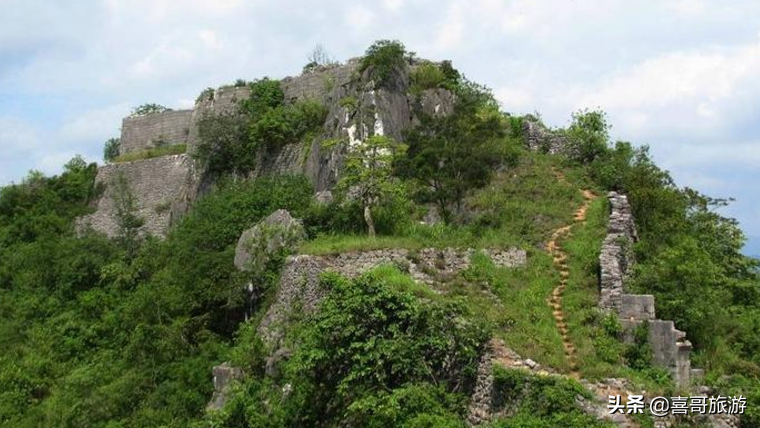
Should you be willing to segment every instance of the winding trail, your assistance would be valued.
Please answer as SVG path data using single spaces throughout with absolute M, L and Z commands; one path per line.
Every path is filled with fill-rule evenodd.
M 590 191 L 583 189 L 584 203 L 574 212 L 574 222 L 556 229 L 552 233 L 550 241 L 546 244 L 546 249 L 553 258 L 553 263 L 560 275 L 560 282 L 553 290 L 548 302 L 552 309 L 556 324 L 562 338 L 565 355 L 569 363 L 571 377 L 580 378 L 575 353 L 575 348 L 569 336 L 569 330 L 566 322 L 562 304 L 563 293 L 567 286 L 570 273 L 567 263 L 568 255 L 562 248 L 559 242 L 570 236 L 573 225 L 585 222 L 589 204 L 597 196 Z M 556 170 L 552 170 L 559 181 L 565 181 L 564 175 Z

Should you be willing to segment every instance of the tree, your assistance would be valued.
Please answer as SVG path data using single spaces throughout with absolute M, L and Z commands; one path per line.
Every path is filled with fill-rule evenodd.
M 332 65 L 337 63 L 327 52 L 322 44 L 317 44 L 307 58 L 308 63 L 304 67 L 304 71 L 309 71 L 322 66 L 327 66 Z
M 458 100 L 453 113 L 449 116 L 423 118 L 422 124 L 404 135 L 409 146 L 408 156 L 399 163 L 398 171 L 402 176 L 414 179 L 422 189 L 420 196 L 437 204 L 445 221 L 450 222 L 452 218 L 452 208 L 459 212 L 465 195 L 468 190 L 481 187 L 489 182 L 494 170 L 507 156 L 507 151 L 510 147 L 496 102 L 480 87 L 464 83 L 461 89 L 457 91 Z
M 376 235 L 375 225 L 372 215 L 372 210 L 378 203 L 402 191 L 401 185 L 397 179 L 392 176 L 393 162 L 406 152 L 406 145 L 399 143 L 387 136 L 377 135 L 370 137 L 362 143 L 350 149 L 346 162 L 342 177 L 338 184 L 338 189 L 345 194 L 354 195 L 361 203 L 369 235 L 373 237 Z
M 375 86 L 380 87 L 387 86 L 391 76 L 395 70 L 406 65 L 406 58 L 407 52 L 405 46 L 400 42 L 396 40 L 378 40 L 367 49 L 358 70 L 359 72 L 363 72 L 368 69 L 371 74 L 371 78 L 375 80 Z
M 112 195 L 115 210 L 114 214 L 119 230 L 119 239 L 122 243 L 126 251 L 128 257 L 134 257 L 139 247 L 139 229 L 144 223 L 144 219 L 137 215 L 137 200 L 132 191 L 126 177 L 123 173 L 117 175 L 110 184 L 113 186 Z
M 103 157 L 106 162 L 112 162 L 120 153 L 120 138 L 109 138 L 105 143 L 104 149 L 104 153 Z
M 610 127 L 607 122 L 606 112 L 599 110 L 582 110 L 572 114 L 572 122 L 567 131 L 567 135 L 570 141 L 570 157 L 578 162 L 586 164 L 593 162 L 596 158 L 605 154 L 608 149 L 609 131 Z

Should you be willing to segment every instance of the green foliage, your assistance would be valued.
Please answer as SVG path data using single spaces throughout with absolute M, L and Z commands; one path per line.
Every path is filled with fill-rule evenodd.
M 209 172 L 217 174 L 229 173 L 235 175 L 243 175 L 255 167 L 255 145 L 249 140 L 249 121 L 245 116 L 233 113 L 202 117 L 198 122 L 198 134 L 201 142 L 197 150 L 196 157 L 205 164 Z
M 315 101 L 302 101 L 292 105 L 282 105 L 268 110 L 256 121 L 251 123 L 250 130 L 250 137 L 254 145 L 258 147 L 279 148 L 286 144 L 298 142 L 311 131 L 321 126 L 324 122 L 327 112 L 323 105 Z
M 211 173 L 218 175 L 230 174 L 238 176 L 243 176 L 255 168 L 256 156 L 260 150 L 277 150 L 286 144 L 299 142 L 318 129 L 324 122 L 327 112 L 324 106 L 314 101 L 301 101 L 294 104 L 284 104 L 284 96 L 279 81 L 265 78 L 250 83 L 250 96 L 241 102 L 239 111 L 204 117 L 198 123 L 199 137 L 201 141 L 197 153 L 197 158 L 206 165 Z
M 89 204 L 99 191 L 94 186 L 97 164 L 87 164 L 79 155 L 67 163 L 62 174 L 58 176 L 47 178 L 40 173 L 30 172 L 29 176 L 21 183 L 0 188 L 0 245 L 4 248 L 22 242 L 32 242 L 52 236 L 69 235 L 73 232 L 71 221 L 77 216 L 90 212 Z
M 326 276 L 324 285 L 331 291 L 320 310 L 306 325 L 300 339 L 301 345 L 293 359 L 294 371 L 293 376 L 294 386 L 293 399 L 289 405 L 300 425 L 309 425 L 320 420 L 330 420 L 342 415 L 344 409 L 350 408 L 356 418 L 363 412 L 369 395 L 383 390 L 390 391 L 415 383 L 428 383 L 449 392 L 467 390 L 475 375 L 479 351 L 488 337 L 483 327 L 470 321 L 463 305 L 454 302 L 440 303 L 435 302 L 423 303 L 412 294 L 415 287 L 413 280 L 391 268 L 380 268 L 351 282 L 336 276 Z M 382 395 L 369 400 L 388 400 Z
M 163 144 L 156 147 L 137 151 L 129 152 L 121 154 L 109 160 L 113 163 L 119 163 L 135 161 L 170 155 L 182 154 L 186 152 L 187 148 L 186 144 L 175 144 L 171 145 Z
M 196 104 L 206 101 L 213 101 L 215 93 L 215 89 L 211 87 L 207 87 L 199 94 L 195 101 Z
M 358 199 L 362 205 L 365 220 L 370 236 L 375 236 L 376 230 L 372 212 L 377 206 L 381 206 L 388 201 L 405 199 L 404 190 L 396 178 L 392 176 L 393 163 L 406 153 L 406 146 L 399 143 L 387 136 L 375 135 L 355 147 L 351 148 L 346 160 L 342 176 L 336 187 L 339 192 L 345 197 L 346 193 L 351 193 L 351 197 Z
M 500 366 L 494 366 L 494 388 L 499 394 L 496 404 L 501 407 L 509 406 L 516 409 L 511 416 L 499 419 L 489 426 L 496 428 L 505 428 L 560 427 L 580 428 L 587 427 L 608 427 L 615 426 L 610 423 L 600 421 L 593 416 L 585 413 L 575 402 L 578 395 L 589 398 L 589 394 L 580 384 L 573 380 L 554 376 L 536 376 L 522 370 L 505 369 Z
M 598 157 L 602 155 L 606 152 L 609 138 L 609 126 L 607 123 L 606 113 L 600 110 L 584 110 L 573 113 L 571 125 L 566 132 L 570 143 L 569 152 L 571 159 L 584 164 L 593 162 Z
M 157 113 L 163 113 L 172 110 L 160 104 L 152 103 L 147 103 L 136 107 L 133 109 L 130 115 L 131 117 L 142 116 Z
M 401 68 L 406 67 L 407 62 L 405 57 L 407 53 L 405 46 L 400 42 L 396 40 L 378 40 L 371 45 L 366 51 L 358 70 L 361 73 L 368 69 L 370 78 L 374 80 L 376 87 L 383 87 L 389 85 L 394 72 Z
M 257 121 L 264 114 L 269 110 L 281 106 L 284 102 L 284 94 L 280 86 L 280 81 L 267 78 L 252 81 L 249 85 L 250 89 L 250 96 L 241 102 L 241 109 L 250 116 L 253 121 Z
M 400 175 L 415 180 L 420 190 L 417 196 L 423 201 L 436 202 L 445 220 L 449 222 L 453 219 L 452 212 L 460 212 L 464 198 L 468 191 L 485 186 L 490 180 L 496 167 L 502 163 L 515 164 L 517 156 L 517 142 L 508 139 L 496 103 L 488 93 L 475 86 L 466 83 L 461 86 L 455 111 L 451 115 L 424 119 L 420 126 L 409 131 L 404 138 L 409 147 L 408 157 L 400 162 L 397 170 Z
M 226 345 L 241 321 L 244 306 L 243 287 L 252 278 L 275 278 L 276 265 L 243 276 L 232 265 L 234 247 L 241 232 L 276 209 L 285 208 L 301 217 L 311 201 L 311 188 L 304 178 L 283 178 L 241 183 L 221 183 L 219 189 L 203 198 L 162 243 L 148 238 L 129 258 L 125 248 L 96 234 L 75 239 L 71 226 L 72 217 L 87 211 L 96 169 L 75 158 L 60 177 L 45 178 L 37 175 L 26 184 L 4 188 L 0 194 L 0 258 L 0 333 L 0 368 L 0 422 L 16 427 L 49 426 L 102 427 L 185 426 L 200 418 L 211 393 L 210 368 L 223 359 Z M 32 227 L 36 234 L 21 233 L 42 220 L 53 227 Z M 248 364 L 255 367 L 261 352 L 248 356 Z M 252 303 L 254 311 L 261 304 L 265 289 Z M 257 283 L 262 287 L 271 286 L 271 280 Z
M 427 61 L 420 64 L 413 69 L 410 75 L 411 83 L 411 93 L 419 93 L 426 89 L 439 88 L 443 88 L 451 90 L 455 90 L 460 81 L 460 74 L 451 65 L 451 61 L 443 61 L 440 65 Z
M 134 256 L 139 244 L 138 239 L 139 228 L 144 224 L 144 219 L 137 215 L 137 200 L 132 190 L 128 181 L 123 173 L 118 173 L 108 186 L 112 188 L 111 196 L 113 201 L 115 215 L 119 233 L 119 238 L 126 249 L 127 256 L 131 258 Z
M 119 156 L 120 148 L 120 138 L 110 138 L 105 142 L 104 147 L 104 152 L 103 157 L 106 162 L 110 162 Z
M 634 330 L 633 343 L 627 346 L 624 356 L 629 367 L 639 370 L 643 370 L 651 367 L 652 363 L 652 349 L 649 343 L 649 324 L 645 322 Z

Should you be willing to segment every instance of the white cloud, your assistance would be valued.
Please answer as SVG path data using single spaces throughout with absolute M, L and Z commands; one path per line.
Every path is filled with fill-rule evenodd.
M 121 119 L 129 113 L 130 109 L 128 105 L 124 103 L 120 103 L 108 107 L 87 111 L 78 115 L 70 122 L 63 125 L 60 130 L 60 134 L 63 139 L 67 141 L 104 141 L 108 138 L 118 136 Z
M 370 9 L 361 5 L 354 5 L 347 10 L 345 14 L 345 20 L 348 25 L 355 30 L 360 31 L 368 28 L 375 18 L 374 15 Z

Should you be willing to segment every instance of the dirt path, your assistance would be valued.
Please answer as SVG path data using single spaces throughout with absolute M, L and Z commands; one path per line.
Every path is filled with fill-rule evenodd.
M 570 274 L 569 268 L 567 264 L 567 253 L 562 249 L 561 242 L 571 234 L 571 229 L 573 225 L 585 222 L 587 209 L 590 203 L 596 196 L 588 190 L 582 190 L 584 201 L 582 205 L 575 211 L 573 223 L 554 230 L 549 241 L 546 246 L 547 251 L 552 255 L 555 268 L 559 271 L 560 277 L 560 282 L 553 290 L 549 300 L 549 304 L 553 311 L 553 315 L 558 329 L 561 335 L 565 354 L 570 366 L 570 376 L 576 378 L 580 377 L 575 356 L 575 348 L 569 336 L 569 330 L 565 318 L 562 305 L 563 292 L 566 288 Z M 565 181 L 565 177 L 561 172 L 554 170 L 555 176 L 561 181 Z

